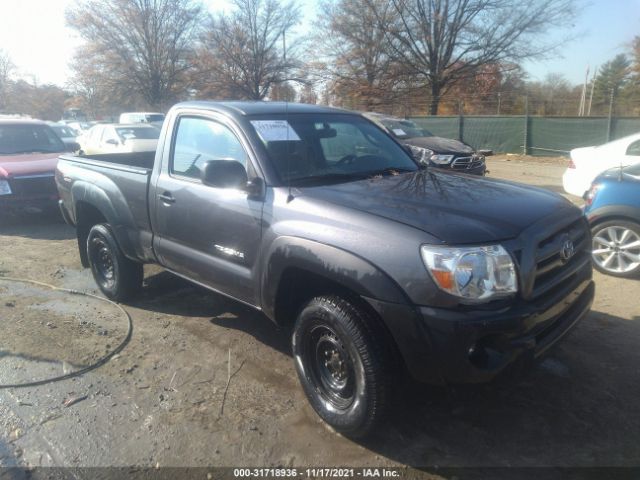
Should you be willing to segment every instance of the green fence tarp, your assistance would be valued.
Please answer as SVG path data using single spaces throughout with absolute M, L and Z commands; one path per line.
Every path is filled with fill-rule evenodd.
M 506 116 L 427 116 L 410 118 L 415 122 L 435 135 L 450 138 L 458 138 L 478 149 L 490 149 L 498 153 L 523 153 L 525 140 L 527 138 L 527 151 L 533 155 L 560 155 L 568 153 L 572 148 L 602 144 L 634 133 L 640 133 L 640 118 L 612 118 L 610 126 L 608 117 L 568 117 Z

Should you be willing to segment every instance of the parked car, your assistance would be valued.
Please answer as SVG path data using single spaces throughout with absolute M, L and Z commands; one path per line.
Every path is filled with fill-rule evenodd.
M 67 125 L 71 128 L 80 133 L 82 133 L 88 130 L 92 127 L 92 124 L 86 121 L 67 121 L 66 124 Z
M 58 136 L 62 141 L 65 145 L 68 151 L 77 151 L 79 147 L 77 142 L 78 132 L 66 124 L 53 122 L 48 122 L 48 124 Z
M 594 295 L 588 225 L 581 210 L 559 195 L 543 189 L 468 175 L 455 175 L 421 167 L 410 154 L 382 130 L 358 114 L 328 107 L 274 102 L 186 102 L 170 109 L 156 153 L 61 157 L 56 174 L 64 218 L 76 227 L 80 258 L 106 297 L 123 301 L 141 288 L 144 263 L 157 263 L 176 274 L 254 308 L 279 325 L 292 327 L 292 350 L 299 380 L 315 412 L 336 429 L 350 436 L 363 436 L 372 430 L 390 406 L 395 381 L 405 367 L 417 380 L 434 383 L 487 382 L 514 364 L 528 364 L 562 338 L 589 310 Z
M 160 132 L 158 129 L 149 125 L 139 124 L 97 124 L 78 138 L 79 150 L 79 154 L 86 155 L 131 152 L 151 152 L 155 151 Z
M 593 183 L 591 188 L 585 196 L 586 203 L 585 212 L 592 229 L 592 253 L 594 265 L 600 272 L 621 277 L 631 277 L 640 275 L 640 163 L 628 167 L 611 169 L 598 176 Z
M 119 123 L 125 124 L 142 123 L 147 123 L 152 124 L 156 126 L 161 127 L 165 117 L 164 113 L 155 112 L 128 112 L 126 113 L 122 113 L 119 118 Z
M 34 120 L 14 119 L 0 119 L 0 210 L 5 211 L 9 209 L 39 208 L 37 209 L 56 207 L 58 197 L 54 179 L 55 168 L 58 156 L 67 149 L 50 126 L 43 122 Z
M 486 171 L 485 155 L 481 152 L 477 152 L 470 146 L 460 141 L 436 136 L 427 130 L 420 127 L 413 121 L 375 113 L 366 112 L 363 115 L 385 130 L 400 142 L 410 148 L 415 158 L 422 163 L 436 167 L 479 175 L 485 175 Z
M 565 191 L 570 194 L 582 197 L 589 188 L 596 177 L 601 173 L 613 167 L 622 167 L 640 163 L 640 132 L 599 146 L 584 147 L 571 150 L 570 155 L 570 163 L 563 176 L 563 186 Z

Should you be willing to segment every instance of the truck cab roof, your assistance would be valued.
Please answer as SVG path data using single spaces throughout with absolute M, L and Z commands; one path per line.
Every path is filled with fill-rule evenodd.
M 357 114 L 346 110 L 339 108 L 297 103 L 273 101 L 190 101 L 177 104 L 174 108 L 180 108 L 185 109 L 190 108 L 226 112 L 227 114 L 244 116 L 268 114 L 302 114 L 325 113 L 342 113 Z

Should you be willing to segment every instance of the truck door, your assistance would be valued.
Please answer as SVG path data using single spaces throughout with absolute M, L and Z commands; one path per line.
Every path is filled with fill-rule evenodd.
M 154 247 L 160 263 L 170 270 L 216 290 L 253 305 L 258 304 L 253 272 L 261 239 L 262 200 L 251 199 L 245 191 L 237 189 L 218 188 L 205 185 L 200 181 L 201 169 L 208 160 L 233 159 L 244 165 L 250 178 L 256 177 L 256 172 L 238 130 L 223 118 L 213 118 L 190 115 L 183 115 L 176 119 L 172 148 L 168 160 L 168 166 L 163 165 L 155 186 L 156 219 Z

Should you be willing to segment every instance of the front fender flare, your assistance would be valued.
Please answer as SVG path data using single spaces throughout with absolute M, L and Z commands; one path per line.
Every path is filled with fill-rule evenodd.
M 408 303 L 407 298 L 395 281 L 384 272 L 368 261 L 351 252 L 338 248 L 299 237 L 285 236 L 278 238 L 272 243 L 264 256 L 265 260 L 260 278 L 261 303 L 263 310 L 270 318 L 275 319 L 275 306 L 278 290 L 283 273 L 289 268 L 295 268 L 315 274 L 337 283 L 362 296 L 392 303 Z

